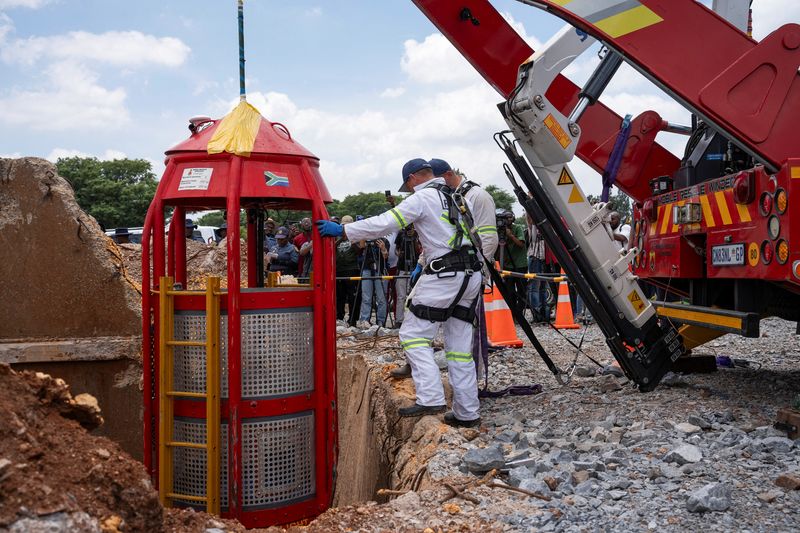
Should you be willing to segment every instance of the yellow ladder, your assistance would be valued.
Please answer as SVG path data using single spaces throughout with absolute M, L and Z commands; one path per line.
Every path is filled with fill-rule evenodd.
M 220 277 L 208 277 L 206 287 L 206 340 L 174 340 L 174 296 L 201 295 L 202 291 L 173 290 L 174 279 L 170 277 L 160 277 L 159 293 L 159 376 L 159 451 L 158 455 L 159 473 L 159 497 L 163 506 L 170 507 L 175 499 L 206 503 L 206 513 L 220 515 L 220 454 L 219 450 L 220 428 L 220 368 L 219 363 Z M 174 492 L 173 452 L 174 448 L 206 449 L 206 496 L 185 495 Z M 206 357 L 206 393 L 172 390 L 174 383 L 174 349 L 176 347 L 205 347 Z M 206 400 L 206 443 L 173 441 L 174 407 L 174 398 L 194 398 Z

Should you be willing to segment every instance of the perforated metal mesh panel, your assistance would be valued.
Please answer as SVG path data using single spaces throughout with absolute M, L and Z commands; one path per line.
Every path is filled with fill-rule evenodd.
M 304 308 L 293 310 L 281 310 L 277 312 L 265 312 L 242 314 L 242 398 L 259 398 L 297 394 L 313 390 L 314 385 L 313 326 L 312 313 L 309 309 Z M 223 317 L 223 331 L 227 331 L 227 317 Z M 224 359 L 227 360 L 227 343 L 226 344 Z M 227 332 L 222 337 L 227 341 Z
M 314 383 L 313 336 L 313 314 L 307 307 L 275 312 L 254 312 L 242 314 L 241 358 L 242 362 L 242 398 L 262 398 L 297 394 L 312 391 Z M 205 392 L 205 347 L 175 346 L 174 351 L 174 390 L 193 392 Z M 175 313 L 174 330 L 175 340 L 203 341 L 205 337 L 205 313 L 195 311 L 180 311 Z M 228 398 L 228 352 L 227 315 L 222 315 L 220 327 L 220 370 L 221 398 Z
M 243 466 L 242 471 L 243 493 L 243 508 L 258 508 L 274 506 L 308 498 L 315 494 L 315 453 L 314 417 L 313 412 L 306 412 L 299 415 L 261 419 L 257 421 L 242 421 L 242 444 Z
M 206 496 L 206 450 L 202 449 L 180 448 L 174 448 L 173 455 L 173 491 L 177 493 L 195 496 Z M 176 417 L 173 426 L 173 440 L 184 442 L 205 443 L 206 435 L 206 425 L 205 420 L 192 418 Z M 228 424 L 222 423 L 220 434 L 220 504 L 222 508 L 226 508 L 228 504 Z M 204 507 L 204 505 L 194 501 L 175 500 L 179 504 L 196 507 Z
M 206 356 L 204 347 L 184 346 L 176 346 L 173 348 L 174 354 L 174 390 L 190 392 L 205 392 L 206 369 Z M 174 317 L 174 339 L 179 340 L 205 341 L 205 313 L 193 311 L 177 311 Z M 220 377 L 221 397 L 228 398 L 227 326 L 227 317 L 223 316 L 221 323 Z

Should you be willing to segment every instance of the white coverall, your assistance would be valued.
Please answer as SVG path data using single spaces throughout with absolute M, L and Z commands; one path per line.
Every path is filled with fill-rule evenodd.
M 380 215 L 348 224 L 346 228 L 347 238 L 352 241 L 375 238 L 414 223 L 425 257 L 435 259 L 453 251 L 456 230 L 448 221 L 445 197 L 437 190 L 425 187 L 433 183 L 445 184 L 443 178 L 435 178 L 415 187 L 415 193 L 392 209 Z M 443 323 L 448 375 L 453 391 L 453 413 L 459 420 L 474 420 L 480 417 L 476 377 L 472 354 L 473 324 L 452 317 Z M 400 329 L 400 340 L 411 367 L 417 396 L 416 403 L 423 406 L 440 406 L 446 404 L 444 391 L 438 367 L 433 358 L 432 342 L 440 323 L 419 318 L 409 311 Z M 451 272 L 439 277 L 435 274 L 422 274 L 415 287 L 413 300 L 415 304 L 439 308 L 450 308 L 463 282 L 465 272 Z M 458 305 L 469 307 L 478 296 L 482 280 L 478 272 L 471 276 Z M 465 234 L 462 246 L 469 246 L 469 240 Z

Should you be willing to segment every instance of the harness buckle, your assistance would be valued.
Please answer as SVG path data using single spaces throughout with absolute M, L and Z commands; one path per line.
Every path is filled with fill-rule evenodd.
M 444 263 L 441 258 L 436 258 L 429 263 L 428 266 L 431 272 L 437 274 L 442 271 L 445 267 Z M 434 264 L 438 261 L 441 265 L 439 268 L 435 268 Z

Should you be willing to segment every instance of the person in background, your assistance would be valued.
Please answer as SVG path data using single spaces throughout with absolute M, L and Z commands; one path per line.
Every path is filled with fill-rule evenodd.
M 309 247 L 304 248 L 304 245 L 311 242 L 311 232 L 312 224 L 311 219 L 306 217 L 301 220 L 299 224 L 300 233 L 293 238 L 292 242 L 296 248 L 300 251 L 299 257 L 298 270 L 303 276 L 306 271 L 304 263 L 306 257 L 311 251 Z
M 609 224 L 613 233 L 614 240 L 619 250 L 623 250 L 627 249 L 628 245 L 630 230 L 630 226 L 626 224 L 621 226 L 621 218 L 619 212 L 614 211 L 609 214 Z
M 217 244 L 218 244 L 227 237 L 227 223 L 223 222 L 218 229 L 215 230 L 215 240 Z
M 419 239 L 412 223 L 405 228 L 399 231 L 395 239 L 395 248 L 397 252 L 397 272 L 399 276 L 409 276 L 414 270 L 418 263 L 421 248 L 419 243 Z M 395 280 L 396 296 L 396 309 L 395 313 L 396 321 L 396 327 L 401 327 L 405 314 L 405 302 L 410 290 L 410 279 L 404 278 Z M 410 377 L 410 366 L 408 374 Z
M 289 231 L 289 239 L 293 244 L 294 239 L 302 232 L 297 224 L 291 224 L 288 229 Z
M 396 302 L 397 304 L 396 285 L 397 279 L 383 280 L 383 291 L 386 296 L 387 302 L 387 319 L 390 313 L 393 318 L 394 327 L 396 327 L 397 317 Z M 387 275 L 394 277 L 398 272 L 398 259 L 396 247 L 396 240 L 399 232 L 393 232 L 384 237 L 388 244 Z
M 298 252 L 294 245 L 289 242 L 289 233 L 288 229 L 284 227 L 280 227 L 275 234 L 277 244 L 267 253 L 268 267 L 269 272 L 279 272 L 289 275 L 297 275 L 298 256 Z
M 514 213 L 509 210 L 503 210 L 498 218 L 499 223 L 497 229 L 501 245 L 505 241 L 505 249 L 503 253 L 498 255 L 498 260 L 502 269 L 518 273 L 527 273 L 528 266 L 527 255 L 527 247 L 525 241 L 525 228 L 520 224 L 515 223 Z M 528 298 L 526 280 L 519 278 L 507 278 L 507 284 L 513 288 L 516 308 L 523 310 L 526 306 Z
M 275 232 L 276 224 L 272 218 L 268 218 L 264 224 L 264 232 L 265 238 L 264 249 L 268 251 L 272 249 L 277 243 L 275 236 Z
M 528 259 L 528 272 L 534 274 L 540 274 L 544 273 L 545 252 L 545 244 L 543 239 L 537 228 L 533 223 L 529 215 L 526 215 L 528 230 L 528 249 L 527 253 Z M 546 282 L 536 279 L 531 279 L 528 285 L 528 301 L 532 314 L 532 323 L 544 323 L 549 322 L 550 312 L 547 302 L 546 286 Z
M 185 218 L 185 239 L 200 242 L 206 244 L 202 236 L 198 231 L 198 235 L 194 235 L 194 232 L 197 228 L 197 226 L 191 218 Z
M 355 327 L 360 313 L 361 301 L 360 282 L 351 280 L 336 280 L 337 320 L 345 320 L 345 307 L 347 307 L 348 317 L 348 323 L 349 327 Z M 336 254 L 336 277 L 356 277 L 360 275 L 359 259 L 361 242 L 352 243 L 348 240 L 341 237 L 335 240 Z M 343 226 L 353 222 L 353 216 L 346 215 L 340 220 Z
M 361 289 L 362 297 L 360 317 L 357 326 L 361 328 L 369 328 L 372 311 L 373 297 L 376 305 L 376 323 L 381 326 L 385 325 L 387 313 L 387 303 L 384 289 L 383 280 L 367 279 L 361 281 Z M 364 255 L 361 266 L 361 277 L 367 277 L 386 276 L 389 244 L 387 240 L 382 237 L 375 240 L 365 241 L 361 247 Z

